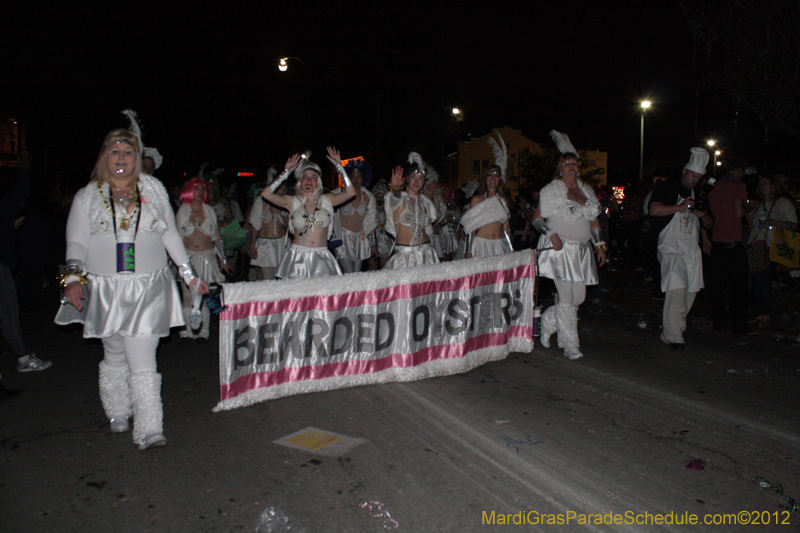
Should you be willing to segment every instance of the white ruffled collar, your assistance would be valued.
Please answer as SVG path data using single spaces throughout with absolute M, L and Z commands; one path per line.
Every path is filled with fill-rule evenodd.
M 146 174 L 140 174 L 138 181 L 140 204 L 140 210 L 139 231 L 156 231 L 162 235 L 167 229 L 167 215 L 169 208 L 169 202 L 166 190 L 159 180 Z M 92 181 L 85 188 L 85 193 L 82 198 L 81 207 L 89 222 L 90 232 L 95 233 L 103 233 L 113 231 L 111 211 L 106 207 L 110 204 L 111 195 L 108 183 L 103 183 L 99 188 L 97 182 Z

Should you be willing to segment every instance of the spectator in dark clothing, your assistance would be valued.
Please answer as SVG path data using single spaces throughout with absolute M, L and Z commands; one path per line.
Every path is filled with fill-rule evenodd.
M 744 174 L 745 162 L 739 157 L 732 157 L 726 165 L 727 174 L 717 182 L 708 197 L 710 209 L 714 217 L 711 239 L 711 260 L 708 288 L 712 311 L 712 321 L 715 331 L 729 328 L 733 334 L 748 334 L 747 315 L 749 271 L 747 255 L 743 242 L 742 220 L 748 213 L 747 204 L 748 200 L 746 184 L 741 180 Z M 730 294 L 730 302 L 726 309 L 726 288 Z
M 17 360 L 17 372 L 27 372 L 44 370 L 51 366 L 51 362 L 42 360 L 26 350 L 19 320 L 19 309 L 15 284 L 12 271 L 18 264 L 15 242 L 15 221 L 26 207 L 30 193 L 30 158 L 27 152 L 22 152 L 19 157 L 18 172 L 11 194 L 0 196 L 0 320 L 4 336 Z

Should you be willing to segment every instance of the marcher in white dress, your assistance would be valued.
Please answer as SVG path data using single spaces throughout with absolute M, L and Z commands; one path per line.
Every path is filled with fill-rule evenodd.
M 592 188 L 579 177 L 580 161 L 576 153 L 566 152 L 561 155 L 555 177 L 540 193 L 540 202 L 534 214 L 533 225 L 542 234 L 537 245 L 539 275 L 553 279 L 558 293 L 558 303 L 543 312 L 541 339 L 543 346 L 549 347 L 551 334 L 558 332 L 558 346 L 564 349 L 564 355 L 570 359 L 577 359 L 581 357 L 577 324 L 577 312 L 586 295 L 586 286 L 597 284 L 597 265 L 603 266 L 607 261 L 606 253 L 607 247 L 601 236 L 600 224 L 597 219 L 600 212 L 600 204 Z M 594 241 L 596 260 L 589 244 L 590 240 Z
M 167 252 L 179 268 L 184 280 L 203 294 L 209 288 L 194 272 L 177 228 L 166 190 L 158 180 L 141 172 L 141 143 L 138 136 L 126 130 L 114 130 L 106 136 L 89 184 L 75 194 L 67 225 L 67 273 L 63 281 L 65 288 L 65 303 L 56 319 L 57 323 L 84 322 L 84 338 L 102 338 L 105 355 L 100 365 L 99 380 L 100 397 L 113 433 L 130 430 L 129 417 L 134 416 L 133 441 L 142 449 L 166 445 L 162 421 L 161 376 L 156 370 L 156 349 L 160 337 L 168 336 L 170 328 L 183 325 L 180 300 L 174 278 L 167 265 Z M 70 317 L 69 313 L 85 313 Z

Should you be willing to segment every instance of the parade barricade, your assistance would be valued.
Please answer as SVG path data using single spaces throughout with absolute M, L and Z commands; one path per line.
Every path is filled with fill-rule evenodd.
M 503 359 L 511 352 L 529 352 L 533 349 L 532 330 L 536 272 L 535 252 L 528 250 L 499 257 L 465 260 L 395 271 L 381 271 L 322 278 L 228 284 L 224 285 L 224 302 L 227 307 L 220 315 L 220 401 L 214 410 L 226 410 L 284 396 L 370 384 L 411 381 L 466 372 L 484 363 Z

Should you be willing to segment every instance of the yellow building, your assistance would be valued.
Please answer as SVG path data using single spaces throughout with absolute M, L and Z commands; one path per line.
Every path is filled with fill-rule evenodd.
M 499 132 L 505 142 L 508 156 L 508 163 L 506 175 L 506 188 L 511 192 L 512 198 L 517 195 L 520 182 L 519 163 L 520 155 L 526 149 L 535 154 L 540 154 L 543 150 L 542 146 L 523 136 L 519 130 L 505 126 L 501 128 L 494 128 L 492 133 L 485 135 L 481 137 L 459 142 L 456 165 L 457 169 L 456 174 L 457 181 L 455 188 L 459 188 L 473 180 L 479 179 L 486 168 L 494 162 L 492 150 L 488 142 L 490 138 L 498 139 L 495 132 Z M 607 169 L 607 153 L 598 151 L 582 151 L 582 176 L 591 177 L 593 182 L 600 184 L 606 183 Z

